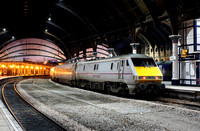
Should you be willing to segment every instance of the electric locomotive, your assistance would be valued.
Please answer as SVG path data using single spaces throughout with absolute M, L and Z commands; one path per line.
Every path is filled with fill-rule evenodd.
M 53 67 L 50 74 L 52 79 L 58 81 L 66 83 L 77 86 L 82 88 L 91 89 L 102 90 L 110 93 L 131 94 L 131 95 L 136 94 L 144 93 L 148 94 L 155 93 L 159 94 L 159 92 L 165 90 L 165 86 L 166 85 L 162 84 L 163 76 L 161 72 L 156 64 L 152 58 L 145 55 L 139 54 L 130 54 L 132 55 L 127 55 L 109 58 L 97 60 L 77 62 Z

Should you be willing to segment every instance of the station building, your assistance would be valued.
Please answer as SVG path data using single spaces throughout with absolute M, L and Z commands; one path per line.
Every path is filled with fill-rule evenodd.
M 179 62 L 178 64 L 179 66 L 178 72 L 179 76 L 179 80 L 181 85 L 200 85 L 200 19 L 194 19 L 182 23 L 180 28 L 179 33 L 181 36 L 178 46 Z
M 49 75 L 50 68 L 55 65 L 59 62 L 61 62 L 66 59 L 62 50 L 57 46 L 51 42 L 50 41 L 34 38 L 30 38 L 26 39 L 22 39 L 9 43 L 5 43 L 3 48 L 1 49 L 0 54 L 0 76 L 11 76 L 9 75 L 18 76 L 23 76 L 42 75 Z
M 68 61 L 74 61 L 78 56 L 80 60 L 89 60 L 95 58 L 102 59 L 110 56 L 110 51 L 113 51 L 112 56 L 132 53 L 131 43 L 141 43 L 137 48 L 137 53 L 144 54 L 153 57 L 156 62 L 160 63 L 160 68 L 163 72 L 168 80 L 173 80 L 173 83 L 185 85 L 199 85 L 199 36 L 199 20 L 200 4 L 199 0 L 185 1 L 176 0 L 172 1 L 162 0 L 163 1 L 155 0 L 151 1 L 141 0 L 132 0 L 128 1 L 124 0 L 116 1 L 74 1 L 61 0 L 55 1 L 44 0 L 40 1 L 30 1 L 25 0 L 24 2 L 12 1 L 12 5 L 8 2 L 2 0 L 0 11 L 0 15 L 2 19 L 0 23 L 0 75 L 37 75 L 48 74 L 50 68 L 56 64 Z M 181 35 L 179 44 L 177 47 L 177 55 L 173 53 L 175 49 L 169 36 L 173 35 Z M 172 72 L 174 68 L 177 72 Z M 173 67 L 176 62 L 176 68 Z M 172 78 L 168 77 L 170 73 Z

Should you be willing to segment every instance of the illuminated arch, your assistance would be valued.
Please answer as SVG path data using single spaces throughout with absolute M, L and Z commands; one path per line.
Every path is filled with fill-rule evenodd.
M 53 43 L 46 40 L 35 38 L 25 38 L 27 39 L 23 39 L 17 40 L 8 44 L 3 48 L 0 51 L 0 61 L 16 61 L 20 62 L 27 61 L 40 63 L 45 61 L 56 62 L 57 60 L 62 61 L 66 60 L 65 54 L 63 52 L 58 46 Z

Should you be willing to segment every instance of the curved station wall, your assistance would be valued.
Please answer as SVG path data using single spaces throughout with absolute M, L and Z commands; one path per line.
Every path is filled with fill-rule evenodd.
M 62 61 L 66 59 L 66 58 L 63 52 L 58 46 L 51 42 L 46 40 L 35 38 L 25 38 L 27 39 L 22 39 L 14 41 L 8 44 L 3 46 L 3 47 L 0 51 L 0 76 L 5 75 L 48 75 L 51 67 L 53 65 L 49 63 L 57 63 L 58 61 Z

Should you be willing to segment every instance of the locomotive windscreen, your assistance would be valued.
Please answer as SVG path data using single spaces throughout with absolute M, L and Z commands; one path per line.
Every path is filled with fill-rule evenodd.
M 144 67 L 142 66 L 147 67 L 156 67 L 156 65 L 153 59 L 151 58 L 131 58 L 134 65 L 135 66 L 141 66 Z

